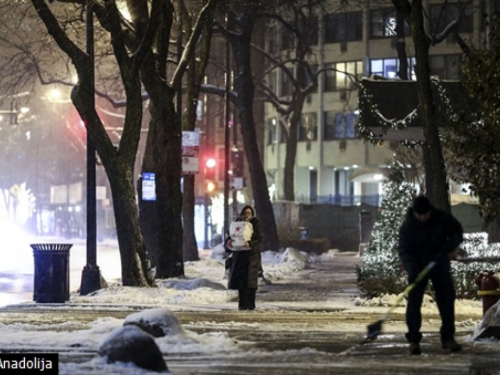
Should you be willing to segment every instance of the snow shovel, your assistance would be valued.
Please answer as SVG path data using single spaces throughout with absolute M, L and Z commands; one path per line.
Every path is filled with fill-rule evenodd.
M 369 343 L 375 340 L 381 332 L 382 328 L 382 323 L 387 319 L 390 314 L 399 304 L 411 291 L 416 285 L 426 277 L 430 270 L 434 267 L 436 263 L 435 261 L 431 261 L 417 276 L 415 280 L 405 288 L 403 292 L 393 305 L 383 316 L 380 320 L 372 324 L 368 325 L 368 332 L 361 344 Z

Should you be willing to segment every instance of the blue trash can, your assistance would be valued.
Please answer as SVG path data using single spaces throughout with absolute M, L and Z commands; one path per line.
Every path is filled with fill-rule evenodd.
M 31 244 L 34 256 L 34 290 L 33 301 L 40 303 L 63 303 L 69 300 L 69 251 L 73 244 L 49 243 L 43 243 L 41 244 Z

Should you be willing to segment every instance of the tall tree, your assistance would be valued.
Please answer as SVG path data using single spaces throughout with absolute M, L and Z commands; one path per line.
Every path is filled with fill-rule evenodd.
M 301 3 L 294 1 L 285 1 L 277 8 L 259 16 L 275 20 L 274 26 L 278 25 L 281 30 L 282 41 L 289 40 L 289 46 L 282 46 L 282 48 L 289 47 L 286 53 L 273 51 L 266 51 L 258 47 L 254 47 L 264 55 L 269 64 L 266 68 L 268 74 L 273 71 L 282 72 L 291 86 L 291 94 L 289 99 L 280 98 L 272 88 L 260 81 L 260 91 L 275 107 L 277 111 L 281 116 L 279 123 L 286 140 L 286 147 L 284 171 L 283 196 L 285 200 L 295 201 L 295 168 L 298 138 L 298 130 L 302 120 L 302 111 L 307 97 L 318 88 L 318 78 L 322 72 L 314 68 L 311 46 L 318 44 L 318 11 L 321 7 L 321 1 L 308 1 Z M 310 141 L 314 139 L 315 133 L 314 129 L 310 129 L 306 136 Z M 275 28 L 269 32 L 277 32 Z
M 148 242 L 156 256 L 156 277 L 163 278 L 176 277 L 184 274 L 183 261 L 182 201 L 181 184 L 181 145 L 182 125 L 180 115 L 176 110 L 175 99 L 181 85 L 183 76 L 205 25 L 213 23 L 213 13 L 218 0 L 210 0 L 202 7 L 194 24 L 182 54 L 174 67 L 169 69 L 170 38 L 174 19 L 174 3 L 162 0 L 158 4 L 159 8 L 148 11 L 147 1 L 139 0 L 128 0 L 129 8 L 138 34 L 143 36 L 142 40 L 155 35 L 152 51 L 145 56 L 141 69 L 141 78 L 144 86 L 149 95 L 149 109 L 151 116 L 146 148 L 142 167 L 144 171 L 155 173 L 157 201 L 142 208 L 141 213 L 156 231 L 147 233 L 152 236 Z M 153 28 L 156 10 L 163 15 L 157 29 Z M 139 38 L 131 47 L 136 47 L 143 43 Z M 178 9 L 180 13 L 184 2 L 180 0 Z
M 62 27 L 66 24 L 56 17 L 62 13 L 58 3 L 50 7 L 44 0 L 31 0 L 38 15 L 45 25 L 49 34 L 53 37 L 59 48 L 66 53 L 74 66 L 78 75 L 78 82 L 72 92 L 71 98 L 87 128 L 87 133 L 91 138 L 99 154 L 108 175 L 113 196 L 113 201 L 121 259 L 123 285 L 136 286 L 148 286 L 153 284 L 146 250 L 143 244 L 139 225 L 133 177 L 134 160 L 137 151 L 142 119 L 142 106 L 140 68 L 146 53 L 151 48 L 152 38 L 144 42 L 134 55 L 130 55 L 126 47 L 120 23 L 121 17 L 115 3 L 93 3 L 94 9 L 103 28 L 108 31 L 120 73 L 127 101 L 127 106 L 123 134 L 118 148 L 113 145 L 93 104 L 93 86 L 91 69 L 94 69 L 90 56 L 80 48 L 76 41 L 71 40 L 72 33 Z M 75 11 L 79 4 L 66 4 Z
M 437 113 L 430 79 L 429 56 L 429 49 L 433 40 L 427 34 L 424 25 L 424 13 L 422 4 L 422 0 L 411 1 L 405 0 L 391 0 L 397 11 L 403 15 L 411 30 L 415 50 L 417 85 L 419 104 L 418 111 L 421 121 L 425 142 L 423 146 L 423 157 L 426 176 L 425 185 L 427 195 L 436 207 L 449 211 L 451 208 L 448 193 L 448 187 L 444 159 L 438 130 Z
M 212 37 L 213 27 L 212 23 L 206 22 L 203 29 L 202 37 L 200 44 L 199 54 L 191 57 L 187 73 L 186 82 L 186 98 L 185 111 L 183 118 L 182 129 L 188 131 L 195 131 L 196 113 L 202 83 L 205 76 L 205 71 L 209 58 Z M 185 175 L 183 185 L 183 246 L 184 260 L 187 261 L 199 260 L 198 247 L 194 231 L 195 179 L 195 175 Z M 191 29 L 193 21 L 191 14 L 183 7 L 183 16 L 186 33 Z
M 262 223 L 263 237 L 262 248 L 266 250 L 279 250 L 279 244 L 275 217 L 268 190 L 266 177 L 258 145 L 254 114 L 254 106 L 255 86 L 253 78 L 251 62 L 252 48 L 252 38 L 257 16 L 263 4 L 259 1 L 244 1 L 246 2 L 233 4 L 230 13 L 230 27 L 224 32 L 231 45 L 235 69 L 234 84 L 237 96 L 236 100 L 238 109 L 245 152 L 249 167 L 256 210 Z
M 445 144 L 451 151 L 451 162 L 455 172 L 453 177 L 464 183 L 470 183 L 470 189 L 479 199 L 478 209 L 485 223 L 491 224 L 488 237 L 489 242 L 498 242 L 500 238 L 500 171 L 498 163 L 500 156 L 499 150 L 500 144 L 500 138 L 498 130 L 500 123 L 500 99 L 498 95 L 500 88 L 500 75 L 497 68 L 500 57 L 500 36 L 498 32 L 500 25 L 499 17 L 494 17 L 491 23 L 488 41 L 480 48 L 473 49 L 466 55 L 462 69 L 462 82 L 466 96 L 460 108 L 450 108 L 451 113 L 456 115 L 450 118 L 452 126 L 445 139 Z
M 95 145 L 109 178 L 112 193 L 122 265 L 122 280 L 124 285 L 147 286 L 153 283 L 139 222 L 135 196 L 133 168 L 141 130 L 143 97 L 141 91 L 141 82 L 149 93 L 151 118 L 148 145 L 144 161 L 146 168 L 151 167 L 150 171 L 157 173 L 157 182 L 160 255 L 157 271 L 158 277 L 169 277 L 183 274 L 180 175 L 180 143 L 181 123 L 173 104 L 174 97 L 202 29 L 202 22 L 213 20 L 210 15 L 217 0 L 208 1 L 202 9 L 181 57 L 173 67 L 170 82 L 166 81 L 170 31 L 172 26 L 174 8 L 172 2 L 161 0 L 130 0 L 126 2 L 130 20 L 121 13 L 115 1 L 101 2 L 91 2 L 100 27 L 96 28 L 100 47 L 112 47 L 98 52 L 99 56 L 107 60 L 99 66 L 101 72 L 111 73 L 117 70 L 121 89 L 125 92 L 126 109 L 122 136 L 118 148 L 113 145 L 95 109 L 91 105 L 90 58 L 82 49 L 82 39 L 77 36 L 76 31 L 81 30 L 85 21 L 77 17 L 65 18 L 65 15 L 81 14 L 81 1 L 54 1 L 32 0 L 33 4 L 40 18 L 62 52 L 68 56 L 78 73 L 78 82 L 72 93 L 72 99 Z M 35 61 L 36 55 L 27 55 Z M 114 56 L 114 66 L 110 61 Z

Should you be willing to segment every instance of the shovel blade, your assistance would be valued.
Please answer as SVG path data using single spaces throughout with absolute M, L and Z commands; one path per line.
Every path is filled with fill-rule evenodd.
M 380 320 L 376 322 L 369 325 L 368 326 L 368 332 L 363 341 L 362 340 L 362 344 L 368 343 L 374 341 L 378 336 L 381 333 L 383 320 Z

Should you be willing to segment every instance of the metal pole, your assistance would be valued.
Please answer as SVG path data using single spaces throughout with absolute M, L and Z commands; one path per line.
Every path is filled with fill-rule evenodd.
M 230 111 L 230 106 L 229 93 L 231 86 L 230 52 L 229 42 L 226 38 L 225 61 L 225 103 L 224 107 L 225 121 L 225 150 L 224 173 L 224 217 L 223 240 L 225 241 L 226 232 L 228 231 L 229 227 L 228 221 L 229 211 L 228 207 L 229 189 L 229 176 L 228 172 L 230 159 L 230 129 L 229 125 L 231 116 Z M 228 25 L 228 16 L 226 12 L 226 28 Z
M 101 288 L 100 275 L 100 271 L 96 261 L 96 250 L 97 252 L 96 240 L 96 151 L 87 128 L 87 254 L 87 263 L 82 272 L 82 281 L 80 289 L 80 294 L 85 295 L 100 289 Z M 93 27 L 92 0 L 86 0 L 86 43 L 87 53 L 89 57 L 89 73 L 90 87 L 89 100 L 92 108 L 95 108 L 95 88 L 94 65 L 94 36 Z M 87 127 L 92 125 L 87 123 Z
M 209 197 L 207 192 L 205 192 L 204 195 L 204 249 L 210 249 L 209 243 L 208 230 L 210 213 L 209 212 L 209 205 L 210 207 Z
M 238 140 L 237 131 L 236 120 L 236 115 L 233 110 L 232 136 L 233 134 L 233 149 L 236 150 L 238 149 Z M 233 187 L 232 194 L 232 198 L 233 200 L 232 205 L 232 209 L 233 219 L 235 219 L 239 214 L 238 209 L 237 194 L 237 190 Z M 234 173 L 234 160 L 232 160 L 233 180 L 235 176 Z

